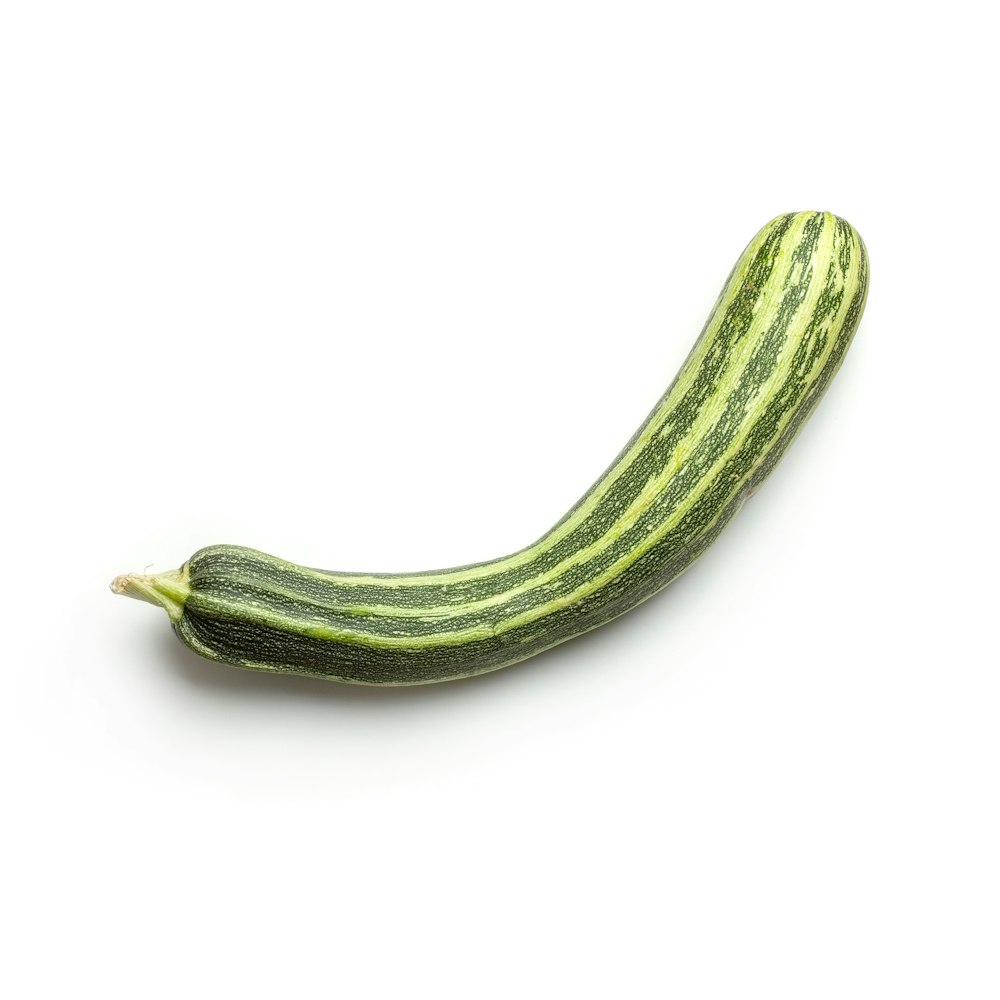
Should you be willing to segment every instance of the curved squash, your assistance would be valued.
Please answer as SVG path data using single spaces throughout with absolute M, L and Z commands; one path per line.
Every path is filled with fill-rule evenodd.
M 178 636 L 200 655 L 251 669 L 301 674 L 361 684 L 406 685 L 460 678 L 504 667 L 610 621 L 665 587 L 703 552 L 780 459 L 840 366 L 863 312 L 868 286 L 868 261 L 863 242 L 849 223 L 826 212 L 779 215 L 758 233 L 736 264 L 701 335 L 674 382 L 608 470 L 555 526 L 528 548 L 488 562 L 441 571 L 401 575 L 336 573 L 308 569 L 247 548 L 219 545 L 200 550 L 178 571 L 152 576 L 119 576 L 112 589 L 165 607 Z

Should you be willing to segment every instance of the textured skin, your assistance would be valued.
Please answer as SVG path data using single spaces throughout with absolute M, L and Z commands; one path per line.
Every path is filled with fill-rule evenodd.
M 425 574 L 379 575 L 332 573 L 306 569 L 246 548 L 217 545 L 197 552 L 185 567 L 191 592 L 174 627 L 179 637 L 201 655 L 248 668 L 294 673 L 363 684 L 414 684 L 446 680 L 489 671 L 524 659 L 617 617 L 662 589 L 706 549 L 779 460 L 838 369 L 862 315 L 868 286 L 868 261 L 862 240 L 848 223 L 828 213 L 799 213 L 779 216 L 762 229 L 735 266 L 703 332 L 673 384 L 607 472 L 547 534 L 524 550 L 490 562 Z

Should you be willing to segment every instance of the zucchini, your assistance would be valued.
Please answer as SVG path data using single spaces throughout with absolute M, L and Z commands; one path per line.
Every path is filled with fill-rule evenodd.
M 868 261 L 863 242 L 849 223 L 828 213 L 805 212 L 780 215 L 758 232 L 733 269 L 702 333 L 675 380 L 608 470 L 563 518 L 531 546 L 492 561 L 434 572 L 374 575 L 313 570 L 246 548 L 220 544 L 199 550 L 180 570 L 150 576 L 126 575 L 113 581 L 112 590 L 163 606 L 178 637 L 201 656 L 247 668 L 374 685 L 410 685 L 467 677 L 515 663 L 618 617 L 669 584 L 703 552 L 774 467 L 838 370 L 862 315 L 868 287 Z

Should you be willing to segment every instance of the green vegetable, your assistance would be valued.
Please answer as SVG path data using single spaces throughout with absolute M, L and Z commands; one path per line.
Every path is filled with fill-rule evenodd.
M 760 231 L 737 262 L 702 333 L 676 379 L 610 468 L 563 518 L 534 544 L 501 559 L 448 570 L 403 575 L 334 573 L 308 569 L 247 548 L 219 545 L 200 550 L 178 571 L 151 576 L 127 575 L 114 580 L 113 590 L 163 606 L 178 636 L 198 654 L 247 668 L 366 684 L 407 685 L 461 678 L 510 665 L 614 619 L 665 587 L 702 553 L 774 467 L 838 370 L 862 315 L 868 287 L 868 260 L 862 240 L 848 223 L 826 212 L 780 215 Z

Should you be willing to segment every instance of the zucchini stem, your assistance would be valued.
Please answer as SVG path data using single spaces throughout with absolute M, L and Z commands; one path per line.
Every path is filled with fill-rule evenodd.
M 164 608 L 172 621 L 178 621 L 183 613 L 184 605 L 191 591 L 188 577 L 187 566 L 180 569 L 153 575 L 128 574 L 119 576 L 111 583 L 111 590 L 115 593 L 145 601 Z

